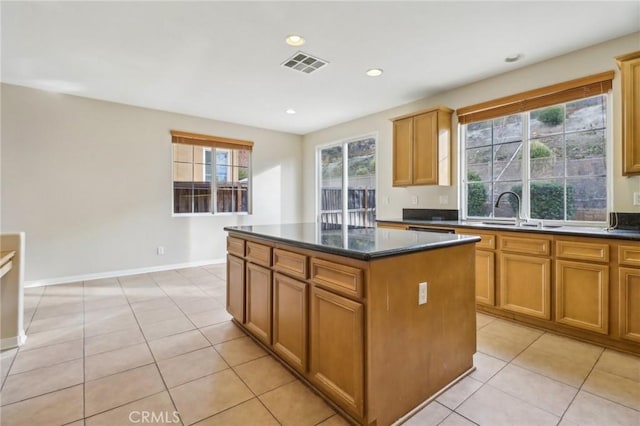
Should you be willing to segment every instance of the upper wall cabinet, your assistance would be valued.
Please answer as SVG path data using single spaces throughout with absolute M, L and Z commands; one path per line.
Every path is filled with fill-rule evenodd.
M 452 110 L 445 107 L 438 107 L 391 119 L 393 123 L 393 186 L 428 185 L 451 185 L 451 122 Z
M 623 120 L 622 129 L 623 151 L 623 175 L 636 175 L 640 174 L 640 51 L 631 53 L 617 57 L 616 60 L 621 71 L 622 83 L 622 112 Z

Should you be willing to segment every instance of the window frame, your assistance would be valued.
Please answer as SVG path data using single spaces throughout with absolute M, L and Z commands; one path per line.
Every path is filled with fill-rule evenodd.
M 605 125 L 604 134 L 605 138 L 606 172 L 605 180 L 606 184 L 606 219 L 602 221 L 584 221 L 531 218 L 530 184 L 532 180 L 530 170 L 531 166 L 530 157 L 529 116 L 531 112 L 542 108 L 534 108 L 516 113 L 523 116 L 522 125 L 522 159 L 523 165 L 521 175 L 522 188 L 521 207 L 521 218 L 525 221 L 535 223 L 542 223 L 546 225 L 573 226 L 593 226 L 597 227 L 608 226 L 609 216 L 613 206 L 613 158 L 614 154 L 612 117 L 613 113 L 613 95 L 611 89 L 608 92 L 587 97 L 604 96 L 606 103 Z M 514 219 L 507 217 L 479 216 L 469 216 L 467 208 L 468 194 L 468 184 L 466 156 L 466 128 L 469 123 L 459 123 L 458 128 L 459 163 L 460 195 L 459 203 L 461 210 L 461 216 L 463 220 L 474 221 L 485 221 L 489 219 L 496 222 L 513 223 Z M 565 105 L 580 99 L 576 99 L 554 104 L 557 105 Z M 562 179 L 567 179 L 566 172 Z M 480 121 L 486 121 L 491 118 L 488 118 Z M 511 113 L 504 116 L 515 115 Z
M 171 130 L 172 140 L 171 153 L 171 217 L 227 216 L 234 216 L 251 215 L 253 205 L 252 198 L 253 182 L 252 178 L 253 174 L 253 142 L 214 136 Z M 187 212 L 183 213 L 175 212 L 175 190 L 174 186 L 175 182 L 174 177 L 175 157 L 174 144 L 180 144 L 189 146 L 193 148 L 198 146 L 203 148 L 202 159 L 203 170 L 202 175 L 206 180 L 206 149 L 209 149 L 211 153 L 211 178 L 210 183 L 211 193 L 209 205 L 209 210 L 206 212 Z M 227 212 L 217 211 L 217 187 L 218 183 L 217 168 L 216 149 L 223 149 L 231 151 L 231 164 L 228 164 L 224 167 L 235 167 L 233 163 L 236 156 L 232 151 L 246 151 L 248 156 L 247 175 L 247 211 L 233 211 Z M 194 156 L 191 161 L 193 165 L 197 164 Z
M 374 179 L 376 192 L 375 196 L 376 210 L 377 211 L 379 193 L 378 188 L 378 169 L 379 141 L 378 132 L 372 132 L 316 146 L 315 153 L 315 198 L 314 213 L 316 224 L 321 224 L 321 199 L 322 171 L 320 166 L 321 154 L 322 150 L 333 147 L 340 146 L 342 147 L 343 162 L 341 183 L 343 188 L 348 187 L 348 151 L 347 147 L 349 143 L 355 142 L 370 138 L 374 139 L 375 149 L 375 162 L 376 166 Z M 348 197 L 342 196 L 342 224 L 348 222 Z

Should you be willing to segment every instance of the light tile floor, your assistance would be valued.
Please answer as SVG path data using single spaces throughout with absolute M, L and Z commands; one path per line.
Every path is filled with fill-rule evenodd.
M 235 326 L 225 310 L 225 265 L 211 266 L 28 289 L 25 295 L 25 318 L 28 340 L 21 348 L 1 352 L 0 425 L 101 425 L 112 426 L 138 424 L 231 425 L 346 425 L 346 421 Z M 474 358 L 477 369 L 405 423 L 409 425 L 599 425 L 640 425 L 640 358 L 478 314 L 478 351 Z

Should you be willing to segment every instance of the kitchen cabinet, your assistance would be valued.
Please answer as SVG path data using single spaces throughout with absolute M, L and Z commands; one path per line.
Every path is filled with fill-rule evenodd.
M 432 185 L 451 185 L 451 122 L 452 110 L 444 107 L 437 107 L 393 119 L 393 186 Z
M 275 273 L 273 279 L 273 350 L 297 370 L 302 373 L 307 372 L 307 352 L 308 284 L 279 273 Z
M 476 270 L 475 284 L 476 292 L 476 302 L 482 304 L 493 306 L 495 305 L 495 247 L 496 238 L 495 234 L 479 233 L 473 232 L 481 237 L 481 241 L 476 244 L 475 264 Z
M 474 303 L 473 268 L 457 268 L 458 263 L 473 264 L 475 237 L 451 238 L 451 245 L 444 244 L 441 234 L 432 240 L 435 246 L 414 252 L 396 252 L 364 259 L 335 253 L 335 247 L 328 252 L 322 249 L 336 239 L 320 239 L 303 245 L 255 237 L 231 230 L 230 237 L 246 240 L 244 248 L 245 320 L 244 325 L 234 317 L 234 321 L 266 350 L 291 368 L 294 374 L 339 409 L 351 422 L 364 425 L 391 425 L 449 385 L 472 371 L 476 329 Z M 274 228 L 290 240 L 303 240 L 309 233 L 305 227 L 298 238 L 285 224 Z M 419 306 L 417 283 L 428 280 L 429 302 Z M 388 236 L 376 230 L 371 245 L 374 251 L 382 251 Z M 361 255 L 366 247 L 349 250 L 339 247 L 340 251 Z M 239 251 L 242 245 L 235 241 L 231 248 Z M 312 244 L 320 249 L 314 250 L 308 247 Z M 363 236 L 357 229 L 355 236 Z
M 242 259 L 228 253 L 227 258 L 227 280 L 226 303 L 227 310 L 237 322 L 244 324 L 245 320 L 245 261 Z
M 310 354 L 311 358 L 310 372 L 313 383 L 329 395 L 335 400 L 340 401 L 340 405 L 358 417 L 363 416 L 364 360 L 364 353 L 363 304 L 320 288 L 314 287 L 311 292 Z
M 551 320 L 551 261 L 549 257 L 550 253 L 550 240 L 542 238 L 528 238 L 512 235 L 505 235 L 500 237 L 500 258 L 499 262 L 500 276 L 499 286 L 500 290 L 500 307 L 505 310 L 544 319 Z
M 267 345 L 271 345 L 272 303 L 272 283 L 271 270 L 265 267 L 255 264 L 247 262 L 246 269 L 246 321 L 245 325 L 251 333 Z
M 555 322 L 603 334 L 608 334 L 609 306 L 609 245 L 605 243 L 598 243 L 581 240 L 556 240 L 555 283 Z
M 622 91 L 622 132 L 623 154 L 623 175 L 635 175 L 640 174 L 640 51 L 636 51 L 616 58 L 620 70 Z
M 636 342 L 640 342 L 640 246 L 624 245 L 618 246 L 618 259 L 621 266 L 618 270 L 619 318 L 619 332 L 622 339 L 628 340 Z

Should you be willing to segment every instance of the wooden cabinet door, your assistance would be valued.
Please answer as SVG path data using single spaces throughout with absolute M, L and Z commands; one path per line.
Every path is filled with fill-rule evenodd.
M 438 183 L 438 112 L 434 111 L 413 117 L 413 184 L 418 185 L 434 185 Z
M 233 316 L 235 320 L 242 324 L 245 322 L 245 261 L 242 259 L 232 255 L 227 255 L 227 283 L 226 306 L 228 312 Z
M 363 305 L 333 293 L 315 287 L 311 289 L 310 359 L 310 375 L 313 382 L 343 408 L 358 417 L 363 417 L 364 359 Z
M 277 273 L 274 275 L 273 294 L 273 350 L 299 371 L 303 373 L 307 372 L 307 328 L 308 284 Z
M 519 255 L 507 253 L 500 253 L 500 307 L 506 310 L 545 319 L 551 319 L 550 303 L 551 263 L 550 259 L 525 255 Z
M 271 343 L 272 292 L 271 273 L 270 269 L 257 265 L 248 262 L 246 269 L 246 327 L 252 334 L 269 346 Z
M 398 120 L 393 122 L 393 186 L 406 186 L 413 184 L 413 165 L 412 161 L 413 157 L 413 117 Z
M 609 303 L 609 269 L 607 265 L 560 260 L 556 260 L 555 301 L 555 322 L 603 334 L 608 334 Z
M 622 101 L 622 129 L 623 151 L 623 175 L 635 175 L 640 174 L 640 61 L 640 51 L 624 55 L 616 58 L 619 67 L 621 71 Z
M 640 269 L 622 268 L 619 268 L 619 307 L 620 337 L 640 343 Z
M 476 250 L 475 256 L 476 268 L 475 282 L 476 294 L 476 302 L 482 304 L 494 306 L 495 302 L 495 255 L 493 252 L 480 250 Z

